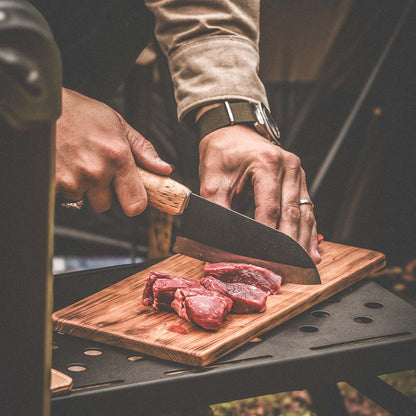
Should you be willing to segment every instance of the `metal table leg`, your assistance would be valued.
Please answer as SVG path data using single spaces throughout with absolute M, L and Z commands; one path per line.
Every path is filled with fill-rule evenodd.
M 391 413 L 394 416 L 412 416 L 416 415 L 416 404 L 404 395 L 377 377 L 370 377 L 364 379 L 348 381 L 350 385 L 375 402 Z
M 344 400 L 340 392 L 336 383 L 314 387 L 309 389 L 308 390 L 312 400 L 312 405 L 315 412 L 320 416 L 348 416 L 348 414 L 345 407 Z

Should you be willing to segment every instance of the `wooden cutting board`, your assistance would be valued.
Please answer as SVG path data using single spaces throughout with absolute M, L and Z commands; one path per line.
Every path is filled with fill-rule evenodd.
M 159 312 L 142 304 L 142 292 L 150 270 L 174 274 L 197 280 L 203 276 L 203 262 L 181 255 L 176 255 L 125 279 L 85 299 L 58 311 L 53 314 L 54 330 L 95 341 L 113 345 L 157 357 L 194 366 L 204 366 L 269 330 L 362 279 L 370 273 L 384 266 L 386 258 L 381 253 L 323 241 L 320 246 L 322 261 L 318 268 L 323 284 L 310 286 L 290 284 L 284 284 L 278 294 L 268 297 L 266 311 L 262 313 L 245 315 L 230 314 L 218 332 L 209 332 L 187 322 L 172 312 Z

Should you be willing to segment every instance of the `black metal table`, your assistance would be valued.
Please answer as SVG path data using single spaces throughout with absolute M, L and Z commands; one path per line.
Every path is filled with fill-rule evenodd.
M 394 414 L 416 415 L 416 407 L 402 395 L 380 380 L 376 375 L 416 368 L 416 309 L 374 282 L 361 282 L 311 309 L 206 367 L 194 368 L 155 358 L 141 356 L 136 353 L 57 333 L 54 333 L 53 367 L 70 375 L 74 380 L 74 387 L 70 395 L 52 398 L 52 415 L 120 415 L 124 416 L 159 413 L 284 391 L 309 389 L 314 398 L 325 395 L 325 399 L 319 407 L 319 415 L 328 414 L 339 416 L 345 414 L 335 382 L 347 381 Z M 55 276 L 55 310 L 60 308 L 114 283 L 149 265 L 150 264 L 122 266 Z M 86 371 L 72 372 L 67 369 L 72 365 Z

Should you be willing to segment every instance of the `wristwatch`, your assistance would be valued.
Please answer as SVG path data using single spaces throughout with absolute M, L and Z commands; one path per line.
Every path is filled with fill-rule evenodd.
M 229 101 L 224 101 L 221 105 L 205 112 L 196 123 L 198 127 L 200 139 L 212 132 L 223 127 L 239 124 L 243 124 L 251 126 L 260 134 L 269 140 L 274 144 L 281 146 L 279 141 L 280 137 L 280 132 L 269 111 L 263 104 L 259 103 L 244 101 L 233 102 Z

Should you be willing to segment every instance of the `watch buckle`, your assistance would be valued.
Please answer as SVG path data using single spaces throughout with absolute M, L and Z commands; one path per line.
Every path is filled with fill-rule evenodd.
M 224 103 L 226 110 L 230 123 L 230 125 L 233 125 L 235 123 L 235 119 L 230 105 L 228 101 L 224 101 Z

